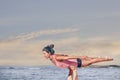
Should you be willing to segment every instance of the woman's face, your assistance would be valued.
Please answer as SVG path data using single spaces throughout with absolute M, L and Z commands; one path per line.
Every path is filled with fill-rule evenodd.
M 50 54 L 48 52 L 44 51 L 43 52 L 44 56 L 46 59 L 50 58 Z

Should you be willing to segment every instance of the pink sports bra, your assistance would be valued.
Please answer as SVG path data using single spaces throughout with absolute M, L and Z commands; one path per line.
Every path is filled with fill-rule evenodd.
M 58 67 L 64 68 L 68 68 L 70 66 L 76 66 L 77 68 L 78 62 L 77 64 L 77 59 L 71 59 L 60 61 L 56 60 L 56 55 L 53 55 L 54 64 Z

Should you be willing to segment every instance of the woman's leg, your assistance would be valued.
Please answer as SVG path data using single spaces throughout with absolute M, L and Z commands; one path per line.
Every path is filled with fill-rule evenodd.
M 68 80 L 78 80 L 77 67 L 73 66 L 70 66 L 69 69 L 70 72 L 69 73 Z
M 78 80 L 77 68 L 78 67 L 74 67 L 73 74 L 73 80 Z
M 109 60 L 107 59 L 112 60 L 110 59 L 114 60 L 111 58 L 106 58 L 108 57 L 104 58 L 96 57 L 90 57 L 86 56 L 82 59 L 88 60 L 97 59 L 105 59 Z M 81 58 L 80 57 L 80 59 L 81 59 Z
M 85 67 L 95 63 L 107 61 L 112 61 L 114 59 L 110 58 L 92 58 L 88 57 L 88 59 L 86 58 L 87 59 L 82 59 L 82 67 Z
M 67 77 L 68 80 L 72 80 L 73 76 L 73 72 L 71 68 L 67 68 L 69 69 L 68 79 Z

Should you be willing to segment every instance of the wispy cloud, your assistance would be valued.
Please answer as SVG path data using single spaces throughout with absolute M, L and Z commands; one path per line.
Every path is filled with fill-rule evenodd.
M 21 34 L 17 36 L 7 38 L 9 39 L 3 40 L 1 41 L 24 41 L 36 38 L 37 37 L 44 35 L 56 35 L 65 33 L 69 33 L 78 31 L 78 29 L 68 28 L 64 28 L 66 29 L 56 29 L 46 30 L 42 30 L 29 33 L 24 34 L 26 33 L 22 34 Z

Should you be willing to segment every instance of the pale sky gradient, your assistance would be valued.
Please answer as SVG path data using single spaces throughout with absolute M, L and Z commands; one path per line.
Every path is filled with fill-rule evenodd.
M 118 0 L 64 0 L 13 0 L 0 0 L 0 65 L 47 65 L 51 64 L 48 60 L 44 59 L 43 55 L 41 49 L 42 51 L 43 45 L 44 46 L 54 42 L 55 46 L 56 53 L 61 53 L 73 55 L 77 55 L 98 56 L 109 56 L 114 58 L 114 61 L 110 62 L 100 63 L 101 64 L 107 64 L 120 65 L 119 60 L 120 62 L 120 36 L 119 38 L 120 32 L 120 1 Z

